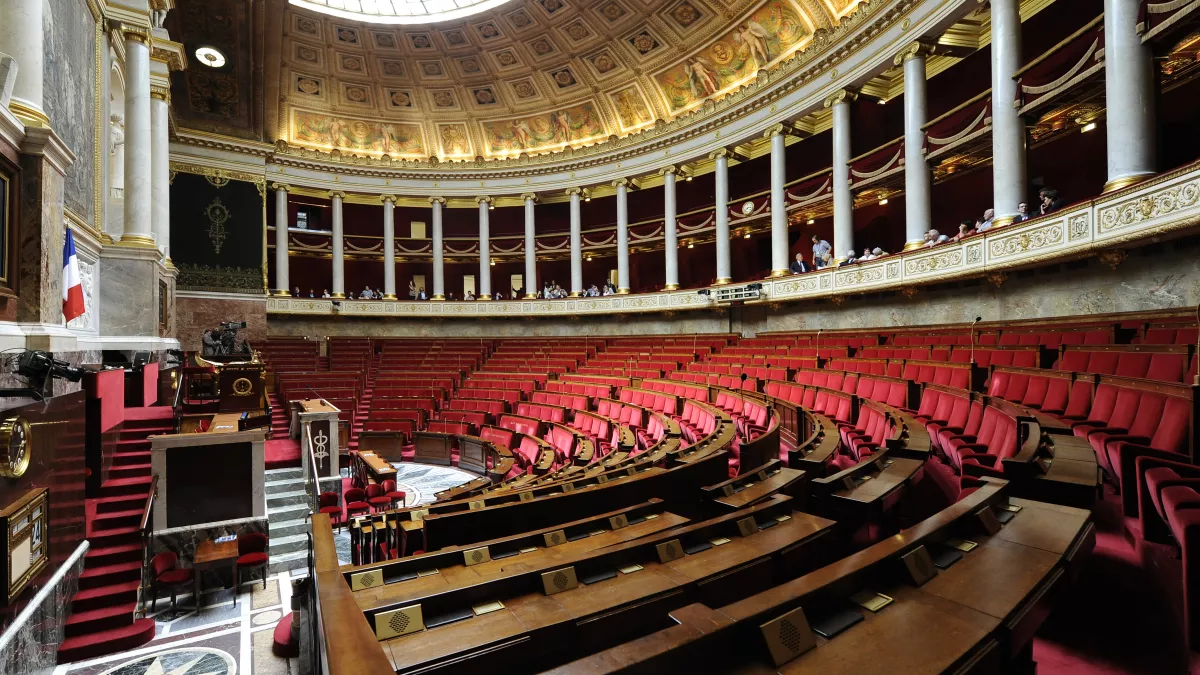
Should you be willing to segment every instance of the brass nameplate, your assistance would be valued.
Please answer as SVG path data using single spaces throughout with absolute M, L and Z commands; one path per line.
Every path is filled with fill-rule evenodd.
M 781 523 L 786 521 L 791 520 L 791 516 L 786 514 L 775 516 L 775 520 Z
M 575 487 L 573 483 L 564 483 L 562 486 L 562 491 L 565 493 L 570 493 L 574 491 Z
M 471 566 L 485 562 L 489 562 L 491 560 L 489 548 L 486 546 L 467 550 L 463 552 L 465 566 Z
M 628 526 L 628 520 L 625 514 L 621 514 L 609 518 L 609 523 L 612 530 L 617 530 Z
M 1010 504 L 1006 504 L 998 507 L 1004 510 L 1015 514 L 1021 511 L 1023 507 L 1018 505 Z
M 421 605 L 417 604 L 404 608 L 375 614 L 375 631 L 377 640 L 384 640 L 405 635 L 424 630 L 423 618 Z
M 479 510 L 485 508 L 485 501 L 481 499 L 482 500 L 473 500 L 468 503 L 468 507 L 470 511 Z
M 600 529 L 595 530 L 591 531 L 587 534 L 590 536 L 594 536 L 601 535 L 606 533 L 606 530 Z
M 608 481 L 608 477 L 604 474 L 600 474 L 596 476 L 596 480 L 597 484 L 604 484 Z
M 645 519 L 650 520 L 656 519 L 660 515 L 656 513 L 650 513 L 652 514 L 647 514 L 645 515 Z
M 949 547 L 956 549 L 963 552 L 969 552 L 978 546 L 978 543 L 973 541 L 954 538 L 945 540 L 944 544 Z
M 993 535 L 1000 531 L 1003 526 L 992 511 L 990 507 L 985 507 L 976 512 L 976 516 L 978 517 L 980 524 L 989 535 Z
M 423 577 L 435 575 L 440 572 L 436 569 L 429 569 L 425 570 L 421 570 L 417 572 L 418 577 Z
M 560 529 L 552 532 L 546 533 L 543 535 L 545 543 L 547 547 L 553 547 L 564 543 L 568 540 L 565 534 L 565 530 Z
M 410 520 L 417 522 L 423 522 L 424 517 L 429 514 L 429 509 L 418 509 L 410 512 Z
M 758 532 L 760 528 L 753 517 L 749 517 L 739 520 L 736 524 L 741 536 L 745 537 L 750 536 Z
M 901 558 L 914 584 L 919 587 L 937 575 L 937 570 L 927 549 L 922 545 Z
M 531 501 L 534 497 L 531 491 L 525 491 L 518 493 L 519 502 L 526 502 Z
M 618 568 L 618 571 L 624 574 L 630 574 L 645 569 L 639 564 L 633 564 Z
M 543 573 L 541 577 L 545 594 L 549 596 L 568 590 L 575 589 L 578 585 L 575 569 L 573 566 Z
M 656 550 L 658 554 L 661 563 L 667 563 L 680 558 L 684 553 L 682 545 L 679 539 L 674 539 L 656 546 Z
M 774 665 L 778 667 L 814 648 L 816 641 L 802 608 L 796 608 L 790 612 L 760 626 L 760 630 L 765 641 Z
M 375 587 L 383 584 L 383 577 L 382 570 L 376 569 L 350 575 L 350 581 L 351 589 L 355 591 Z
M 709 543 L 715 547 L 730 543 L 730 539 L 726 537 L 715 537 L 717 538 L 710 539 Z
M 492 601 L 472 606 L 472 609 L 476 617 L 503 609 L 504 609 L 503 603 L 499 601 Z
M 529 546 L 531 547 L 526 547 L 519 549 L 519 553 L 524 554 L 536 552 L 537 548 L 534 546 Z
M 895 601 L 892 597 L 874 592 L 869 590 L 863 590 L 850 597 L 850 601 L 874 613 L 879 611 Z

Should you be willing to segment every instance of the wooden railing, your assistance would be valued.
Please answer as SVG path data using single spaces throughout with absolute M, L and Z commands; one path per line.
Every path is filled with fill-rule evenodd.
M 151 565 L 153 547 L 152 543 L 153 535 L 153 512 L 158 490 L 159 474 L 153 474 L 151 478 L 151 484 L 139 526 L 140 537 L 142 549 L 142 569 L 141 580 L 143 589 L 149 589 L 153 582 L 153 572 Z M 146 595 L 143 591 L 139 596 L 139 612 L 142 616 L 146 615 L 145 603 Z

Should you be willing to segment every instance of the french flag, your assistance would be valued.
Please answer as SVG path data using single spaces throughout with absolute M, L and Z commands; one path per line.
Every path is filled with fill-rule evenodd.
M 66 323 L 84 314 L 85 310 L 84 296 L 82 288 L 77 255 L 72 232 L 68 227 L 65 234 L 63 257 L 62 286 L 63 302 L 63 312 Z

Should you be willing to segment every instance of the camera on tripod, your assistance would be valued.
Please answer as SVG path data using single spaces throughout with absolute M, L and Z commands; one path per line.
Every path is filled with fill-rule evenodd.
M 245 354 L 251 353 L 250 347 L 245 340 L 238 340 L 238 330 L 248 328 L 248 323 L 244 321 L 226 321 L 220 323 L 218 328 L 205 331 L 203 338 L 203 356 Z

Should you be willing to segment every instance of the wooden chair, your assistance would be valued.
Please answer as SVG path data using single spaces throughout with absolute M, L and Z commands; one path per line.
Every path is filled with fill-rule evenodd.
M 269 556 L 267 552 L 268 544 L 267 536 L 261 533 L 249 533 L 238 536 L 237 541 L 239 555 L 236 562 L 236 574 L 237 588 L 241 587 L 243 570 L 252 570 L 261 569 L 262 580 L 264 589 L 266 585 Z
M 156 555 L 151 561 L 152 575 L 151 591 L 152 599 L 152 611 L 154 611 L 160 588 L 164 586 L 170 588 L 172 609 L 176 607 L 177 594 L 179 589 L 193 583 L 194 570 L 190 568 L 178 568 L 178 555 L 172 551 L 165 551 Z M 196 598 L 197 606 L 200 600 Z

